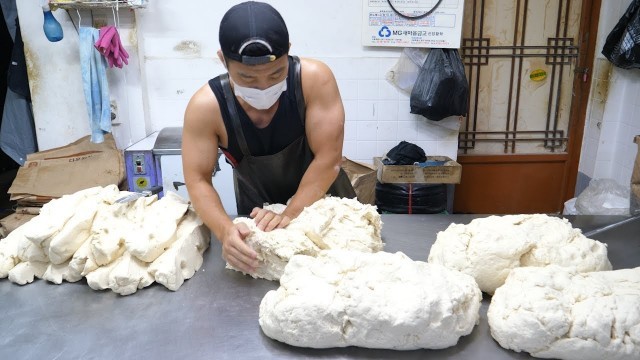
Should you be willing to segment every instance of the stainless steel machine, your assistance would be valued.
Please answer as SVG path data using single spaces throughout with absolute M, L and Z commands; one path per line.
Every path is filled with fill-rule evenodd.
M 167 191 L 173 191 L 185 198 L 189 198 L 184 182 L 181 151 L 182 139 L 182 127 L 167 127 L 150 135 L 126 149 L 124 154 L 128 186 L 131 191 L 140 192 L 159 185 L 163 187 L 160 197 Z M 233 181 L 233 168 L 220 156 L 222 152 L 218 152 L 218 164 L 213 175 L 213 184 L 219 194 L 226 212 L 230 215 L 236 215 L 237 211 Z

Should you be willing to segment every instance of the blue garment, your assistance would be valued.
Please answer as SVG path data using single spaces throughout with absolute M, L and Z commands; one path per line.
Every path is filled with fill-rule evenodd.
M 17 163 L 22 166 L 25 162 L 28 154 L 38 151 L 31 102 L 20 95 L 7 88 L 7 90 L 2 117 L 2 124 L 0 128 L 0 148 Z
M 79 39 L 80 57 L 83 85 L 90 124 L 91 132 L 91 141 L 94 143 L 102 143 L 104 140 L 104 134 L 111 132 L 111 116 L 109 91 L 106 70 L 107 63 L 104 57 L 95 49 L 94 45 L 99 37 L 99 30 L 94 28 L 86 27 L 79 27 Z

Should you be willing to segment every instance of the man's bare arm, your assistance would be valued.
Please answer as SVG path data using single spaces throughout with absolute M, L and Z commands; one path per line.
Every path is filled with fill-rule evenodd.
M 248 228 L 234 225 L 224 210 L 219 196 L 212 184 L 212 176 L 217 160 L 218 146 L 221 124 L 220 113 L 217 102 L 209 87 L 205 85 L 192 97 L 186 109 L 183 129 L 182 148 L 183 169 L 185 181 L 190 198 L 197 213 L 207 226 L 223 244 L 223 257 L 232 265 L 246 272 L 253 272 L 257 264 L 255 260 L 255 253 L 243 240 L 248 233 Z
M 298 216 L 303 209 L 323 197 L 338 175 L 341 166 L 344 129 L 344 110 L 335 78 L 329 68 L 321 62 L 304 58 L 302 70 L 303 91 L 306 103 L 306 114 L 305 129 L 309 146 L 314 154 L 314 158 L 305 173 L 293 198 L 283 214 L 279 216 L 266 210 L 254 209 L 251 215 L 256 218 L 258 227 L 267 231 L 288 225 L 289 221 Z

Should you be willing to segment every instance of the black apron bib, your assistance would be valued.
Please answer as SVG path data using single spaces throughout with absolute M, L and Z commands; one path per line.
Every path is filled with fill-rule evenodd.
M 309 146 L 305 134 L 281 151 L 272 155 L 258 156 L 252 156 L 245 138 L 229 81 L 228 74 L 220 75 L 220 79 L 234 132 L 243 155 L 242 159 L 234 169 L 234 183 L 238 215 L 248 215 L 254 207 L 262 207 L 266 203 L 272 204 L 277 203 L 285 204 L 296 192 L 303 176 L 314 157 L 314 155 Z M 338 176 L 326 193 L 338 197 L 356 198 L 356 194 L 344 170 L 340 169 Z

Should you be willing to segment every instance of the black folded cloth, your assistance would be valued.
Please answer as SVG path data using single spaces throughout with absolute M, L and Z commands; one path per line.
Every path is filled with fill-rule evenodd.
M 420 147 L 414 144 L 405 141 L 401 141 L 400 143 L 390 150 L 385 156 L 381 162 L 385 165 L 411 165 L 417 162 L 426 162 L 426 156 L 424 150 Z

